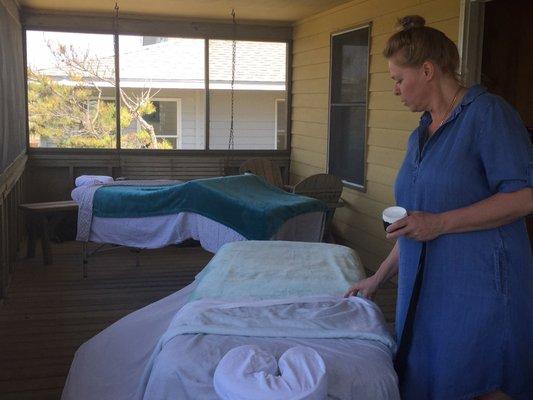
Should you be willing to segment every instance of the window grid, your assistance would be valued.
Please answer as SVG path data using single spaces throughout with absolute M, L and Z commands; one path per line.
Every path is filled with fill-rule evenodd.
M 117 68 L 115 74 L 116 77 L 115 88 L 116 95 L 114 99 L 108 96 L 104 98 L 110 100 L 120 99 L 121 96 L 118 93 L 120 89 L 120 70 L 119 68 L 121 55 L 118 46 L 118 42 L 121 36 L 118 34 L 109 34 L 108 36 L 113 38 L 115 52 L 114 53 L 115 65 Z M 120 126 L 120 107 L 115 107 L 116 131 L 116 149 L 122 148 Z M 274 145 L 264 150 L 276 150 L 280 147 L 277 144 L 278 133 L 283 133 L 287 136 L 287 122 L 284 130 L 277 128 L 278 123 L 277 119 L 274 122 L 276 126 L 275 139 Z M 205 82 L 204 87 L 204 91 L 206 99 L 204 112 L 206 115 L 206 122 L 210 121 L 207 117 L 209 113 L 209 97 L 208 82 Z M 178 117 L 178 132 L 174 135 L 155 135 L 159 138 L 176 138 L 181 139 L 181 119 Z M 209 150 L 209 140 L 203 140 L 203 150 Z M 284 87 L 285 96 L 289 91 L 288 85 L 289 83 L 285 77 Z M 205 69 L 208 70 L 210 60 L 205 60 Z M 165 38 L 160 38 L 154 44 L 165 42 Z M 207 122 L 204 128 L 207 136 L 209 131 Z M 278 111 L 277 108 L 274 112 L 273 118 L 277 118 Z M 203 40 L 207 48 L 208 39 L 204 38 Z M 161 98 L 160 101 L 168 101 L 168 98 Z M 288 42 L 283 42 L 287 47 L 288 46 Z M 42 30 L 42 32 L 54 32 L 50 31 Z M 285 144 L 289 140 L 285 137 Z M 256 148 L 252 147 L 248 150 L 253 150 Z M 146 44 L 152 44 L 151 42 L 147 41 Z M 286 60 L 285 62 L 285 69 L 287 69 Z M 269 43 L 268 41 L 259 43 Z M 286 148 L 282 148 L 282 150 L 286 150 Z M 205 76 L 208 76 L 207 71 Z M 153 100 L 156 101 L 155 97 Z

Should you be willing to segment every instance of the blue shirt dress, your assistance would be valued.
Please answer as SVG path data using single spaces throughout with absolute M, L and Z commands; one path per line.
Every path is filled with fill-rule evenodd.
M 409 350 L 402 356 L 401 389 L 403 399 L 443 400 L 466 399 L 495 390 L 502 390 L 516 399 L 533 400 L 533 260 L 524 218 L 493 229 L 442 235 L 426 244 L 404 237 L 399 238 L 399 272 L 396 323 L 397 337 L 402 346 L 409 341 Z M 511 192 L 532 186 L 532 151 L 527 132 L 516 111 L 499 97 L 488 93 L 478 85 L 468 90 L 462 101 L 453 111 L 446 123 L 424 142 L 423 138 L 431 121 L 430 113 L 423 114 L 419 127 L 410 135 L 406 156 L 396 179 L 395 192 L 397 204 L 409 210 L 439 213 L 468 206 L 500 192 Z M 419 266 L 424 269 L 409 329 L 404 328 Z M 424 246 L 425 256 L 420 258 Z

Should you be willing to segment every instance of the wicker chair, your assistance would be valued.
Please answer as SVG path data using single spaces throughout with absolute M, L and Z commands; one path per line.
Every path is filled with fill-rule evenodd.
M 323 241 L 333 242 L 333 238 L 331 234 L 331 225 L 336 208 L 344 206 L 341 197 L 343 186 L 341 179 L 333 175 L 327 174 L 316 174 L 306 178 L 294 186 L 293 193 L 315 198 L 322 201 L 327 205 L 328 209 L 326 216 Z
M 284 190 L 284 186 L 280 168 L 274 164 L 271 160 L 264 158 L 254 158 L 245 161 L 239 168 L 239 173 L 242 174 L 249 172 L 262 177 L 268 182 L 273 185 Z

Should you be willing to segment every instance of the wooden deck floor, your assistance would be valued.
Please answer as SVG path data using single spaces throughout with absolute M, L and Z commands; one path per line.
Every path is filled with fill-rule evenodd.
M 112 323 L 131 312 L 164 297 L 188 284 L 213 256 L 199 247 L 180 248 L 176 247 L 146 251 L 137 254 L 123 248 L 96 255 L 89 260 L 89 277 L 82 280 L 80 260 L 81 246 L 77 243 L 69 242 L 54 246 L 54 264 L 44 268 L 39 253 L 35 259 L 19 261 L 8 292 L 9 296 L 0 307 L 0 400 L 59 399 L 74 352 L 81 344 Z M 395 299 L 395 287 L 387 284 L 381 291 L 377 300 L 389 323 L 393 323 Z M 139 266 L 135 265 L 138 256 Z

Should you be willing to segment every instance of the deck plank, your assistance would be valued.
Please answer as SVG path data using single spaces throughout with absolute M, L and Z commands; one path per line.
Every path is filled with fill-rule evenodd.
M 59 399 L 74 353 L 80 345 L 112 323 L 126 315 L 166 296 L 187 285 L 213 256 L 199 247 L 181 248 L 172 246 L 164 249 L 144 251 L 139 254 L 123 247 L 89 258 L 89 275 L 87 279 L 81 278 L 81 246 L 73 241 L 53 246 L 54 265 L 43 266 L 38 253 L 34 259 L 19 260 L 9 288 L 8 297 L 0 307 L 0 399 Z

